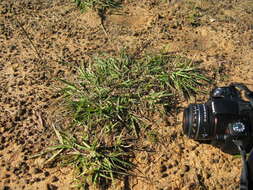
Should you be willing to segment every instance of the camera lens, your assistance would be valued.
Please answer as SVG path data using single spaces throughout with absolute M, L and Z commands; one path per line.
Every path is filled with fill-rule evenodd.
M 211 131 L 213 131 L 212 128 L 212 127 L 208 121 L 209 121 L 208 115 L 209 117 L 209 115 L 207 107 L 205 104 L 190 104 L 189 107 L 184 110 L 183 119 L 183 128 L 184 134 L 188 136 L 190 138 L 197 140 L 210 140 L 210 138 L 212 135 Z
M 193 115 L 190 113 L 190 111 L 189 107 L 184 110 L 183 119 L 183 130 L 184 134 L 188 135 L 189 137 L 188 132 L 189 134 L 189 129 L 191 125 L 191 121 L 193 121 L 189 118 Z

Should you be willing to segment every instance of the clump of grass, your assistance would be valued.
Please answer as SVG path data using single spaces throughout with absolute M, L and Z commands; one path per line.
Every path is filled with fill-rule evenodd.
M 79 74 L 74 82 L 69 82 L 65 80 L 60 80 L 66 84 L 61 91 L 65 98 L 65 102 L 75 125 L 69 129 L 70 136 L 55 130 L 59 140 L 59 145 L 52 148 L 57 152 L 52 159 L 60 158 L 65 164 L 74 165 L 78 172 L 78 178 L 84 183 L 103 183 L 107 184 L 115 178 L 120 177 L 125 175 L 129 175 L 129 171 L 133 166 L 129 160 L 129 156 L 133 153 L 134 145 L 133 140 L 136 142 L 143 127 L 146 119 L 150 119 L 147 115 L 157 112 L 164 106 L 170 106 L 175 98 L 181 95 L 188 95 L 198 92 L 198 88 L 207 78 L 200 73 L 200 70 L 195 68 L 190 60 L 181 57 L 168 55 L 147 56 L 141 59 L 136 60 L 127 55 L 122 53 L 120 57 L 112 58 L 95 58 L 84 67 L 78 68 Z M 150 133 L 151 140 L 156 141 L 158 135 Z
M 200 20 L 202 16 L 201 12 L 199 11 L 202 10 L 198 7 L 194 7 L 191 11 L 188 17 L 188 21 L 191 26 L 196 27 L 202 26 L 201 25 L 201 20 Z
M 89 181 L 96 184 L 105 185 L 110 184 L 113 179 L 119 177 L 123 175 L 128 175 L 128 169 L 133 167 L 133 165 L 125 159 L 130 156 L 124 151 L 124 147 L 120 140 L 112 146 L 104 146 L 100 141 L 93 138 L 91 142 L 89 135 L 87 135 L 77 138 L 72 135 L 57 131 L 56 132 L 59 141 L 59 145 L 53 146 L 49 149 L 56 151 L 55 157 L 62 152 L 65 152 L 61 156 L 61 160 L 64 165 L 68 165 L 72 166 L 76 169 L 77 173 L 77 180 L 79 181 L 79 185 L 88 184 Z
M 181 95 L 185 97 L 183 98 L 189 98 L 190 96 L 202 91 L 200 91 L 199 86 L 201 86 L 203 82 L 208 82 L 209 80 L 207 77 L 202 74 L 200 69 L 194 66 L 195 63 L 191 60 L 180 56 L 164 55 L 157 55 L 159 56 L 149 57 L 148 56 L 147 61 L 150 68 L 148 69 L 152 70 L 156 69 L 156 78 L 163 82 L 164 86 L 165 85 L 169 92 L 173 93 L 173 96 L 176 96 Z
M 79 68 L 79 82 L 75 84 L 71 84 L 64 82 L 68 85 L 63 91 L 70 101 L 69 104 L 73 112 L 73 117 L 75 122 L 81 124 L 85 124 L 88 128 L 93 129 L 99 128 L 104 130 L 107 132 L 116 132 L 120 133 L 123 129 L 127 129 L 129 133 L 134 132 L 137 136 L 137 127 L 139 127 L 141 109 L 148 109 L 152 108 L 157 104 L 161 104 L 165 105 L 169 104 L 171 93 L 167 82 L 169 78 L 165 73 L 165 63 L 153 60 L 135 61 L 124 55 L 119 58 L 110 58 L 102 59 L 96 58 L 94 63 L 89 63 L 86 68 Z
M 76 4 L 78 8 L 79 6 L 80 10 L 85 11 L 88 9 L 101 9 L 114 8 L 118 7 L 121 3 L 121 0 L 74 0 L 74 1 Z

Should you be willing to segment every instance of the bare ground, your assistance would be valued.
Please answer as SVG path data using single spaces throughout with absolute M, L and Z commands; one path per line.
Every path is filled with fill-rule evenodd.
M 44 158 L 29 159 L 32 155 L 41 152 L 44 148 L 53 143 L 54 135 L 51 127 L 55 119 L 53 114 L 55 109 L 55 103 L 58 98 L 54 90 L 60 85 L 54 78 L 61 77 L 70 79 L 75 72 L 73 66 L 81 64 L 92 56 L 101 53 L 116 55 L 124 48 L 139 56 L 152 52 L 164 52 L 177 54 L 191 58 L 200 62 L 202 67 L 208 70 L 209 76 L 215 80 L 215 85 L 224 85 L 233 82 L 244 82 L 253 90 L 253 2 L 249 0 L 227 0 L 221 1 L 207 0 L 162 2 L 158 0 L 143 0 L 135 1 L 125 0 L 120 8 L 107 11 L 103 24 L 96 11 L 89 11 L 83 14 L 69 0 L 2 0 L 0 4 L 0 147 L 0 188 L 5 190 L 10 189 L 23 189 L 27 190 L 44 189 L 71 189 L 73 182 L 71 169 L 50 165 L 43 167 Z M 136 152 L 136 157 L 134 161 L 138 166 L 135 171 L 136 177 L 130 177 L 121 182 L 116 182 L 110 189 L 134 190 L 205 189 L 238 189 L 240 170 L 241 164 L 240 159 L 223 153 L 217 148 L 190 140 L 183 136 L 181 128 L 182 112 L 182 107 L 174 117 L 164 119 L 158 118 L 152 129 L 159 132 L 159 142 L 155 144 L 149 141 L 143 141 L 142 145 L 150 148 L 153 152 L 142 151 Z M 204 97 L 197 97 L 187 102 L 182 102 L 182 106 L 186 106 L 190 102 L 202 102 Z

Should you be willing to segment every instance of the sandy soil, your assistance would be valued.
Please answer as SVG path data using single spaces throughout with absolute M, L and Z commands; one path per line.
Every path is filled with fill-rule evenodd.
M 108 53 L 116 56 L 123 47 L 139 56 L 149 52 L 169 52 L 185 56 L 201 62 L 201 66 L 208 70 L 209 75 L 215 80 L 215 85 L 223 85 L 232 82 L 245 82 L 253 90 L 253 0 L 232 0 L 216 1 L 212 0 L 178 1 L 142 0 L 137 1 L 125 0 L 120 8 L 107 11 L 103 24 L 96 11 L 80 12 L 70 0 L 1 0 L 0 5 L 0 136 L 0 189 L 33 190 L 37 189 L 58 190 L 70 189 L 73 185 L 71 169 L 51 165 L 43 166 L 45 159 L 41 158 L 30 159 L 31 156 L 44 150 L 44 148 L 53 143 L 54 136 L 51 126 L 54 121 L 53 111 L 58 97 L 54 90 L 60 85 L 55 79 L 60 77 L 69 78 L 75 73 L 73 66 L 81 64 L 92 56 L 101 53 Z M 239 158 L 223 153 L 218 149 L 206 144 L 200 144 L 183 136 L 181 128 L 182 112 L 182 107 L 177 114 L 167 122 L 160 119 L 153 126 L 159 133 L 160 138 L 158 143 L 143 142 L 143 146 L 147 146 L 155 152 L 136 152 L 136 157 L 134 161 L 138 166 L 135 172 L 138 177 L 127 178 L 122 182 L 118 182 L 110 189 L 137 190 L 224 189 L 238 189 L 241 162 Z M 202 96 L 188 102 L 181 102 L 185 106 L 191 102 L 203 102 Z

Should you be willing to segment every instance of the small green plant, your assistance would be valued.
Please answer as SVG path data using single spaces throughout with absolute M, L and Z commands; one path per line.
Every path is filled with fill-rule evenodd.
M 74 0 L 75 4 L 76 2 L 77 7 L 78 7 L 83 11 L 87 10 L 88 9 L 101 9 L 114 8 L 118 7 L 121 3 L 121 1 L 119 0 Z
M 159 133 L 156 131 L 151 130 L 151 132 L 150 130 L 147 134 L 147 139 L 152 143 L 157 143 L 159 140 L 158 135 L 159 137 Z
M 132 155 L 136 141 L 140 139 L 139 135 L 143 130 L 147 119 L 150 120 L 149 116 L 158 112 L 165 113 L 160 109 L 164 106 L 171 106 L 175 99 L 182 95 L 188 95 L 198 92 L 198 87 L 202 82 L 208 80 L 200 72 L 200 70 L 195 68 L 190 60 L 178 56 L 166 55 L 147 56 L 137 60 L 132 58 L 122 52 L 121 56 L 112 58 L 111 57 L 95 58 L 83 67 L 77 69 L 79 73 L 74 82 L 70 82 L 65 80 L 60 80 L 66 85 L 61 91 L 64 97 L 67 108 L 70 112 L 74 125 L 68 131 L 68 135 L 55 129 L 59 144 L 51 148 L 56 152 L 50 160 L 59 159 L 65 164 L 74 166 L 78 172 L 78 179 L 83 184 L 88 183 L 109 184 L 115 178 L 119 178 L 125 175 L 129 175 L 129 171 L 133 166 L 129 159 L 129 155 Z M 151 141 L 155 142 L 159 139 L 156 133 L 148 132 L 147 136 Z
M 197 8 L 194 8 L 190 13 L 190 15 L 188 17 L 188 21 L 190 22 L 191 26 L 196 27 L 200 26 L 201 24 L 200 18 L 202 17 L 201 13 L 200 12 Z
M 123 175 L 128 175 L 128 169 L 132 168 L 134 164 L 132 164 L 125 159 L 129 156 L 124 150 L 123 151 L 124 147 L 120 140 L 112 146 L 105 146 L 100 142 L 94 138 L 90 141 L 90 137 L 86 135 L 78 139 L 72 135 L 65 133 L 57 131 L 59 130 L 54 129 L 57 135 L 59 143 L 58 145 L 50 147 L 50 149 L 56 151 L 55 157 L 62 152 L 64 152 L 60 159 L 64 165 L 69 165 L 75 168 L 77 172 L 77 179 L 80 185 L 86 184 L 90 182 L 97 184 L 104 185 L 110 184 L 113 179 Z

